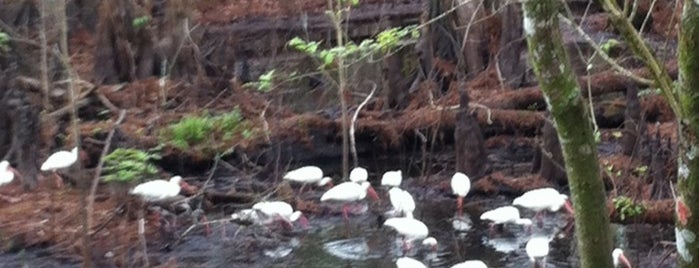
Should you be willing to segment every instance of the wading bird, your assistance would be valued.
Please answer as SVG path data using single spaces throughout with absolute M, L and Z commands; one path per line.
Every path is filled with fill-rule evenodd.
M 412 242 L 416 240 L 422 240 L 427 238 L 429 231 L 427 226 L 421 221 L 416 219 L 404 217 L 397 217 L 388 219 L 384 222 L 384 226 L 390 227 L 403 237 L 403 248 L 406 252 L 412 248 Z
M 526 192 L 518 198 L 515 198 L 512 204 L 515 206 L 520 206 L 537 212 L 535 216 L 541 224 L 542 220 L 541 215 L 541 211 L 548 210 L 552 212 L 556 212 L 564 207 L 569 214 L 574 215 L 574 211 L 567 195 L 559 193 L 558 191 L 552 188 L 541 188 Z
M 166 200 L 178 196 L 183 186 L 187 183 L 183 181 L 181 176 L 173 176 L 168 181 L 160 179 L 150 181 L 142 183 L 133 188 L 130 192 L 131 194 L 139 196 L 144 200 L 148 202 L 153 202 Z
M 451 268 L 488 268 L 486 264 L 483 262 L 479 260 L 469 260 L 460 263 L 454 264 L 456 265 L 451 266 Z
M 632 268 L 632 266 L 629 261 L 624 254 L 622 249 L 618 248 L 615 248 L 612 253 L 614 267 L 616 268 L 621 267 L 620 264 L 622 264 L 627 268 Z
M 63 188 L 63 179 L 58 175 L 57 170 L 67 168 L 73 165 L 77 161 L 78 157 L 78 147 L 74 147 L 71 151 L 59 151 L 49 156 L 41 166 L 41 171 L 51 171 L 55 177 L 56 181 L 56 188 Z
M 391 203 L 393 207 L 393 215 L 401 215 L 405 217 L 413 218 L 413 212 L 415 208 L 415 201 L 410 193 L 397 187 L 393 187 L 389 192 L 389 198 Z
M 353 168 L 349 175 L 349 179 L 353 182 L 358 183 L 366 182 L 368 179 L 368 172 L 365 168 L 361 167 L 356 167 L 354 168 Z
M 361 183 L 346 182 L 336 185 L 324 193 L 321 197 L 321 202 L 332 202 L 343 203 L 343 216 L 346 222 L 348 220 L 348 214 L 349 210 L 348 203 L 363 200 L 367 195 L 374 200 L 378 200 L 379 198 L 375 190 L 371 186 L 369 182 L 365 181 Z
M 397 268 L 428 268 L 423 263 L 419 261 L 409 257 L 402 257 L 397 259 L 395 263 Z
M 541 267 L 545 267 L 546 259 L 549 252 L 549 244 L 550 240 L 546 237 L 532 237 L 527 243 L 525 248 L 526 252 L 530 259 L 534 268 Z
M 304 166 L 288 172 L 283 176 L 283 180 L 291 181 L 303 184 L 300 190 L 302 192 L 307 184 L 315 184 L 319 186 L 324 186 L 328 185 L 332 188 L 332 178 L 328 177 L 323 177 L 323 170 L 316 166 Z
M 284 224 L 284 226 L 289 228 L 293 227 L 293 222 L 298 221 L 304 228 L 308 227 L 308 222 L 307 218 L 303 215 L 301 211 L 294 211 L 291 205 L 286 202 L 282 201 L 262 201 L 264 202 L 259 202 L 253 205 L 251 209 L 257 210 L 269 218 L 271 222 L 280 221 Z
M 393 171 L 388 171 L 384 173 L 381 180 L 381 184 L 382 186 L 393 187 L 400 187 L 400 185 L 402 181 L 402 171 L 400 170 L 397 170 Z
M 451 187 L 453 192 L 457 197 L 457 212 L 459 216 L 463 216 L 463 200 L 470 190 L 471 185 L 469 177 L 463 173 L 457 172 L 452 176 L 451 183 Z
M 490 221 L 490 226 L 491 232 L 496 225 L 502 226 L 509 223 L 526 226 L 530 226 L 532 223 L 531 219 L 520 218 L 520 214 L 518 209 L 512 206 L 504 206 L 491 210 L 487 211 L 480 215 L 480 219 Z

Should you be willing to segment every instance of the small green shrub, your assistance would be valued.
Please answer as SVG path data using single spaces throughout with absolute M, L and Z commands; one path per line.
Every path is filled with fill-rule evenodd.
M 646 210 L 642 205 L 634 203 L 634 201 L 629 198 L 625 196 L 619 196 L 621 197 L 614 198 L 613 202 L 616 210 L 618 212 L 619 216 L 622 221 L 628 218 L 634 217 L 642 214 Z
M 171 136 L 169 140 L 174 146 L 182 149 L 186 149 L 195 144 L 203 143 L 211 132 L 213 128 L 213 121 L 211 117 L 206 116 L 202 117 L 194 116 L 186 116 L 178 122 L 169 126 L 168 129 Z
M 188 150 L 194 147 L 198 150 L 208 152 L 216 152 L 229 149 L 224 147 L 229 146 L 238 139 L 247 139 L 252 137 L 254 132 L 252 125 L 249 121 L 245 119 L 239 109 L 235 108 L 230 112 L 215 116 L 207 114 L 196 116 L 188 116 L 177 122 L 172 124 L 165 129 L 160 137 L 162 144 L 169 144 L 176 148 L 183 150 Z
M 109 182 L 124 182 L 126 183 L 142 179 L 157 174 L 158 170 L 156 166 L 151 161 L 160 159 L 159 153 L 147 152 L 141 150 L 128 148 L 126 149 L 120 148 L 115 150 L 104 158 L 104 181 Z

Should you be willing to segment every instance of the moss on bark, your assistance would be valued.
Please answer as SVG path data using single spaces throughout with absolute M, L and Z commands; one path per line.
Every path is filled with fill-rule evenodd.
M 678 258 L 678 267 L 697 267 L 699 263 L 699 241 L 695 238 L 699 230 L 699 220 L 692 215 L 699 215 L 699 159 L 698 155 L 699 117 L 699 69 L 699 7 L 695 1 L 684 1 L 684 5 L 679 36 L 678 62 L 679 68 L 679 84 L 678 97 L 680 104 L 679 145 L 678 198 L 676 202 L 676 226 Z
M 562 147 L 575 211 L 576 234 L 582 267 L 609 268 L 613 266 L 611 256 L 612 246 L 608 212 L 604 202 L 605 194 L 597 160 L 597 151 L 593 133 L 593 127 L 587 106 L 581 97 L 579 88 L 564 48 L 557 17 L 562 2 L 555 0 L 524 1 L 524 25 L 528 46 L 528 53 L 555 124 Z

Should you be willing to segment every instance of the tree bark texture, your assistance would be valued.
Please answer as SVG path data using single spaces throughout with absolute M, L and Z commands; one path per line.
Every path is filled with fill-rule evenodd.
M 484 145 L 484 138 L 475 116 L 469 110 L 469 97 L 467 91 L 463 90 L 460 93 L 460 106 L 459 110 L 456 114 L 455 129 L 454 133 L 455 142 L 456 170 L 464 173 L 469 176 L 472 180 L 476 180 L 483 176 L 486 170 L 487 156 Z
M 699 219 L 693 216 L 699 214 L 699 151 L 699 95 L 699 44 L 699 7 L 696 1 L 684 1 L 684 6 L 680 28 L 678 53 L 679 75 L 679 83 L 678 98 L 680 102 L 679 133 L 678 176 L 677 182 L 678 196 L 676 203 L 676 243 L 678 255 L 678 267 L 697 267 L 699 263 L 699 242 L 696 236 L 699 231 Z
M 598 164 L 597 152 L 589 110 L 581 95 L 577 82 L 564 47 L 559 25 L 558 12 L 561 8 L 561 2 L 556 0 L 524 1 L 524 30 L 528 45 L 528 54 L 554 122 L 561 144 L 575 210 L 576 235 L 582 268 L 613 268 L 611 253 L 612 249 L 611 232 L 609 225 L 609 216 L 605 203 L 605 191 Z

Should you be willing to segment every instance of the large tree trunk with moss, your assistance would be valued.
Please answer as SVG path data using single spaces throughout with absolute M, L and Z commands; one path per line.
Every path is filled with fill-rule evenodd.
M 606 198 L 598 164 L 596 147 L 593 134 L 593 127 L 587 106 L 582 97 L 565 50 L 559 28 L 558 11 L 562 9 L 561 2 L 554 0 L 524 1 L 524 26 L 528 47 L 528 55 L 540 84 L 556 127 L 561 144 L 575 210 L 576 234 L 582 267 L 609 268 L 613 267 L 611 255 L 612 248 L 611 233 L 609 226 L 609 216 L 605 203 Z
M 699 92 L 699 52 L 696 48 L 699 44 L 699 7 L 696 1 L 684 1 L 684 7 L 682 15 L 679 38 L 679 51 L 678 58 L 680 87 L 679 92 L 680 109 L 679 132 L 680 137 L 679 141 L 678 198 L 676 202 L 677 219 L 676 224 L 676 240 L 679 267 L 699 267 L 699 241 L 696 236 L 699 232 L 699 218 L 693 216 L 699 214 L 699 159 L 697 150 L 699 145 L 699 100 L 697 96 Z

